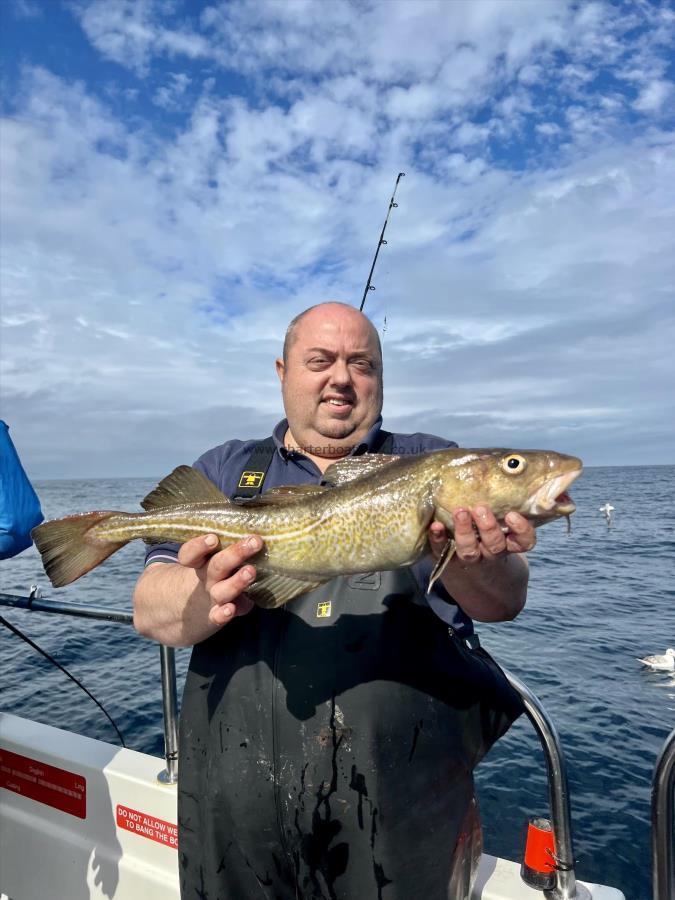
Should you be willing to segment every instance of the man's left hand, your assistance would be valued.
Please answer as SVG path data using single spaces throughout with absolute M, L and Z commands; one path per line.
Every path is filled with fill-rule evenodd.
M 437 559 L 450 538 L 454 537 L 456 551 L 439 578 L 453 599 L 471 619 L 486 622 L 514 619 L 524 607 L 527 593 L 528 573 L 527 558 L 521 554 L 533 548 L 536 542 L 534 528 L 524 517 L 514 512 L 509 512 L 504 519 L 509 531 L 505 535 L 491 509 L 481 505 L 471 509 L 461 508 L 453 511 L 454 535 L 440 522 L 432 522 L 428 532 L 431 552 Z
M 536 538 L 535 529 L 527 519 L 515 512 L 509 512 L 504 519 L 509 531 L 505 534 L 490 507 L 479 506 L 472 509 L 460 508 L 453 511 L 455 551 L 455 558 L 460 565 L 464 567 L 475 565 L 483 560 L 492 560 L 510 553 L 522 553 L 530 550 L 535 546 Z M 439 522 L 433 522 L 429 529 L 429 541 L 433 556 L 438 557 L 451 536 L 445 526 Z

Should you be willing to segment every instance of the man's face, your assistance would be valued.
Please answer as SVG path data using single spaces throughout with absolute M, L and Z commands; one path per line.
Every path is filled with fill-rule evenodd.
M 367 319 L 357 311 L 349 308 L 327 304 L 309 312 L 296 326 L 286 362 L 277 359 L 277 369 L 282 385 L 282 396 L 292 438 L 296 444 L 316 456 L 331 457 L 344 455 L 363 439 L 380 414 L 382 406 L 382 364 L 375 333 Z

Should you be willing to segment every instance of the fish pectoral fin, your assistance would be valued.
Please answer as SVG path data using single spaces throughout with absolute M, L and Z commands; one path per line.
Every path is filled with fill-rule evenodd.
M 193 503 L 229 503 L 229 500 L 202 472 L 192 467 L 183 465 L 176 468 L 157 485 L 141 502 L 141 506 L 147 511 L 156 510 L 178 504 Z
M 238 505 L 245 506 L 263 506 L 267 505 L 288 503 L 320 494 L 326 492 L 329 488 L 315 484 L 309 484 L 305 485 L 285 486 L 272 488 L 261 495 L 241 501 Z
M 323 480 L 334 486 L 338 486 L 354 480 L 390 465 L 402 457 L 394 455 L 372 453 L 359 456 L 345 458 L 330 465 L 324 472 Z
M 331 579 L 326 579 L 310 581 L 272 573 L 262 573 L 250 587 L 246 589 L 246 594 L 259 606 L 269 609 L 276 608 L 302 594 L 311 590 Z
M 448 564 L 454 555 L 456 548 L 455 541 L 451 538 L 445 545 L 433 569 L 429 579 L 429 583 L 425 594 L 429 594 L 434 584 L 442 574 Z

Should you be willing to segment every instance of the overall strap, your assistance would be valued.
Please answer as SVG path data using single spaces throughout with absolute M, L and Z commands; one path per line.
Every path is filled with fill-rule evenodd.
M 276 451 L 276 445 L 272 436 L 270 436 L 254 445 L 254 446 L 240 473 L 235 494 L 231 498 L 236 501 L 250 499 L 260 494 L 268 470 Z
M 373 448 L 372 453 L 380 453 L 390 455 L 393 449 L 393 442 L 394 438 L 393 434 L 381 429 L 376 440 Z
M 249 499 L 260 494 L 268 470 L 276 451 L 276 446 L 272 435 L 256 444 L 242 467 L 237 484 L 237 489 L 232 499 L 236 501 Z M 391 454 L 393 446 L 393 434 L 382 429 L 379 433 L 372 452 L 376 453 Z

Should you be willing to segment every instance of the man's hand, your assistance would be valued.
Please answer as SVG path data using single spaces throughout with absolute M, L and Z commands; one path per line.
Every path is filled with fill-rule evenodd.
M 203 589 L 211 599 L 212 605 L 208 615 L 209 621 L 213 624 L 219 626 L 226 624 L 235 617 L 250 612 L 254 604 L 245 594 L 246 589 L 256 578 L 255 566 L 244 563 L 262 549 L 263 541 L 258 535 L 251 535 L 221 551 L 213 552 L 218 546 L 218 538 L 213 533 L 190 540 L 183 544 L 179 550 L 178 561 L 184 567 L 193 569 Z
M 509 512 L 504 519 L 509 529 L 508 533 L 504 534 L 491 509 L 484 506 L 479 506 L 474 509 L 459 508 L 452 513 L 454 524 L 454 537 L 456 548 L 454 559 L 464 567 L 474 565 L 484 560 L 493 560 L 508 553 L 521 553 L 531 550 L 536 544 L 535 528 L 524 517 L 515 512 Z M 429 529 L 429 542 L 433 554 L 437 559 L 451 536 L 445 526 L 439 522 L 433 522 Z
M 444 569 L 440 579 L 447 590 L 467 615 L 480 621 L 502 621 L 515 618 L 524 606 L 527 592 L 528 574 L 527 560 L 522 554 L 535 546 L 536 538 L 533 526 L 520 514 L 509 511 L 504 520 L 510 531 L 504 534 L 491 509 L 483 506 L 472 509 L 461 508 L 453 511 L 455 554 Z M 437 560 L 452 535 L 441 522 L 432 522 L 428 532 L 431 552 Z

